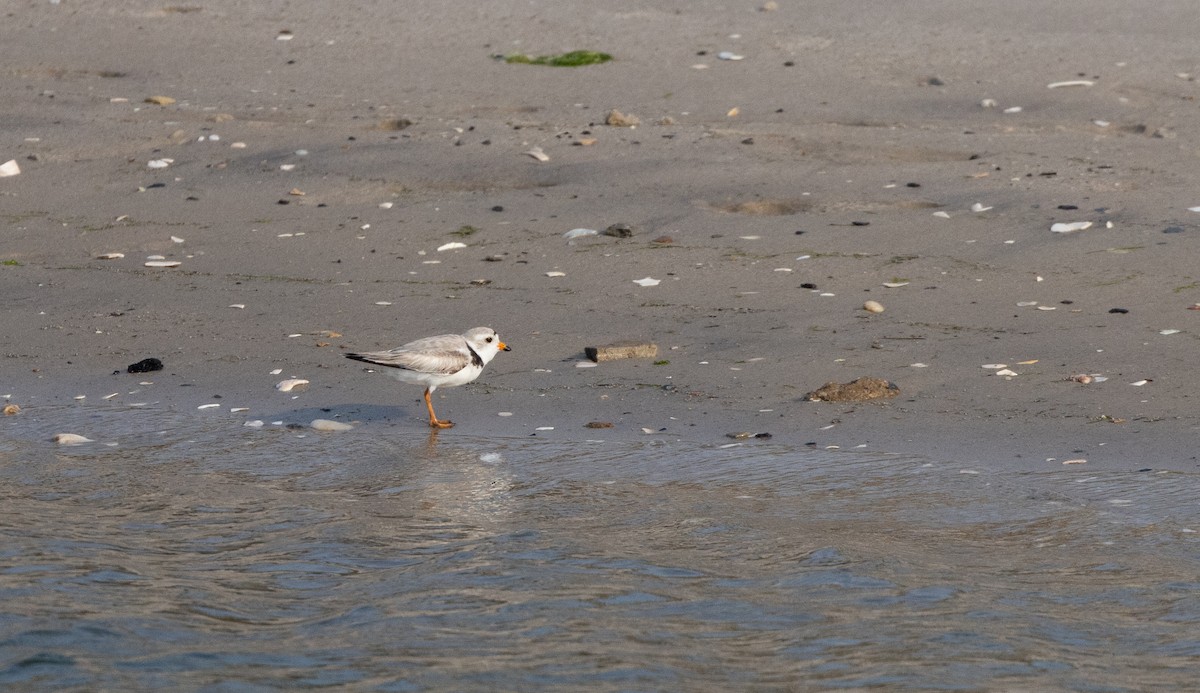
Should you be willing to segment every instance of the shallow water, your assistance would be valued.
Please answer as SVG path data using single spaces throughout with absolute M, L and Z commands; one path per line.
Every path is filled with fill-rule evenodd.
M 381 423 L 332 434 L 278 427 L 244 428 L 236 415 L 112 408 L 44 408 L 0 421 L 0 688 L 7 690 L 537 690 L 829 690 L 842 689 L 1115 691 L 1193 687 L 1200 655 L 1196 474 L 1094 472 L 1081 465 L 1030 473 L 929 462 L 911 457 L 798 450 L 762 443 L 719 448 L 654 437 L 635 443 L 473 438 L 458 429 L 435 436 Z M 60 448 L 46 441 L 62 430 L 85 434 L 98 442 Z

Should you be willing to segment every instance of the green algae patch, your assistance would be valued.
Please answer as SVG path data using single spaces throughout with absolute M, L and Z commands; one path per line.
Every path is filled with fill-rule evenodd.
M 533 57 L 522 54 L 509 55 L 504 58 L 505 62 L 511 64 L 520 64 L 541 65 L 559 67 L 576 67 L 603 63 L 611 61 L 613 57 L 609 54 L 601 52 L 586 50 L 578 50 L 556 55 L 541 56 Z

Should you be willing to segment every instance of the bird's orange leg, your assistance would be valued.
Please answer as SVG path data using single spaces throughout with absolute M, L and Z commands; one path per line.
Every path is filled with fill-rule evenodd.
M 454 424 L 448 420 L 440 420 L 436 417 L 431 400 L 431 391 L 427 388 L 424 393 L 424 398 L 429 412 L 430 420 L 430 425 L 432 428 L 443 429 L 452 427 Z

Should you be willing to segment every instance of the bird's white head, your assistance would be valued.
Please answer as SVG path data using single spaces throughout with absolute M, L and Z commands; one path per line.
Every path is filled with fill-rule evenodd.
M 510 347 L 501 341 L 495 330 L 487 327 L 478 327 L 470 330 L 463 335 L 470 346 L 479 356 L 485 365 L 500 351 L 510 351 Z

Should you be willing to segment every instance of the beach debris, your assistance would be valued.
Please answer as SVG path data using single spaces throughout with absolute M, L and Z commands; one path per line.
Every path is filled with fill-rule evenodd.
M 643 287 L 647 287 L 656 286 L 661 283 L 661 280 L 655 279 L 649 276 L 641 279 L 631 280 L 635 283 Z
M 762 433 L 755 433 L 743 431 L 741 432 L 726 433 L 726 437 L 736 440 L 757 439 L 768 439 L 772 437 L 772 434 L 764 432 Z
M 951 215 L 947 212 L 943 211 L 937 211 L 931 215 L 939 218 L 950 219 Z
M 1018 376 L 1018 373 L 1007 368 L 1006 368 L 995 371 L 993 375 L 998 376 L 1005 377 L 1009 378 Z
M 440 246 L 436 249 L 438 253 L 439 252 L 450 250 L 461 249 L 468 247 L 465 243 L 457 242 L 450 242 Z
M 509 64 L 523 64 L 562 67 L 577 67 L 604 63 L 613 60 L 613 56 L 607 53 L 589 50 L 577 50 L 555 55 L 546 55 L 534 57 L 523 54 L 514 54 L 503 57 L 504 61 Z
M 533 148 L 523 153 L 533 158 L 540 162 L 546 162 L 550 160 L 550 157 L 545 153 L 541 147 L 533 147 Z
M 104 253 L 97 256 L 96 255 L 96 259 L 108 260 L 117 259 L 121 259 L 125 257 L 124 253 L 116 252 L 110 252 L 108 253 Z
M 9 160 L 2 164 L 0 164 L 0 177 L 7 177 L 19 175 L 21 170 L 16 160 L 14 158 L 13 160 Z
M 740 107 L 734 107 L 727 111 L 726 116 L 731 118 L 736 117 L 740 114 Z
M 1165 329 L 1159 331 L 1159 334 L 1166 336 L 1176 334 L 1181 331 L 1177 329 Z
M 1069 465 L 1086 464 L 1088 460 L 1081 458 L 1065 460 L 1061 463 L 1064 465 Z
M 292 378 L 283 380 L 276 384 L 275 389 L 281 392 L 290 392 L 298 388 L 308 385 L 310 381 L 306 379 L 296 378 Z
M 262 428 L 266 423 L 262 420 L 249 420 L 243 423 L 244 427 L 258 428 Z
M 1094 382 L 1095 378 L 1088 374 L 1076 374 L 1071 376 L 1066 380 L 1075 382 L 1086 385 Z
M 900 394 L 900 388 L 895 384 L 883 379 L 867 376 L 842 384 L 831 382 L 827 383 L 821 387 L 804 395 L 802 399 L 809 401 L 851 402 L 857 402 L 894 397 Z
M 316 430 L 323 431 L 338 432 L 351 430 L 355 427 L 349 424 L 332 420 L 319 418 L 314 420 L 310 423 L 310 427 Z
M 625 114 L 616 109 L 612 109 L 606 116 L 604 124 L 615 127 L 627 127 L 632 128 L 640 125 L 640 119 L 636 116 L 632 114 Z
M 863 310 L 872 313 L 876 313 L 876 314 L 884 312 L 885 308 L 881 303 L 873 300 L 864 301 Z
M 907 281 L 893 281 L 891 282 L 885 282 L 881 285 L 888 288 L 899 288 L 911 284 Z
M 975 213 L 979 213 L 993 209 L 993 206 L 985 206 L 981 203 L 975 202 L 971 207 L 971 211 Z
M 567 276 L 565 272 L 557 271 L 550 271 L 545 273 L 545 276 L 552 278 L 563 277 Z
M 983 108 L 997 108 L 999 104 L 995 99 L 991 98 L 985 98 L 981 100 L 980 105 Z
M 617 222 L 606 227 L 603 232 L 604 235 L 620 238 L 627 238 L 633 236 L 633 229 L 631 225 L 623 222 Z
M 1143 379 L 1130 383 L 1130 386 L 1141 387 L 1153 381 L 1150 379 Z
M 578 361 L 575 365 L 576 368 L 595 368 L 598 364 L 594 362 L 590 361 Z
M 571 144 L 574 146 L 592 146 L 598 142 L 598 138 L 592 137 L 581 137 Z
M 222 405 L 219 403 L 205 403 L 207 404 L 199 405 L 196 409 L 200 410 L 219 408 Z
M 144 267 L 157 268 L 172 268 L 181 266 L 183 262 L 175 260 L 166 260 L 159 259 L 155 260 L 149 260 L 144 263 Z
M 563 233 L 563 238 L 570 240 L 587 236 L 598 235 L 600 232 L 594 229 L 580 228 L 576 228 Z
M 585 347 L 584 352 L 587 358 L 596 363 L 615 360 L 638 358 L 655 358 L 659 352 L 657 344 L 646 341 L 626 340 L 599 346 L 591 346 Z
M 740 61 L 744 59 L 743 55 L 736 54 L 730 51 L 722 51 L 717 54 L 717 58 L 720 60 L 729 61 Z
M 1187 310 L 1200 311 L 1200 303 L 1197 303 L 1187 307 Z
M 1078 222 L 1060 223 L 1056 223 L 1051 226 L 1051 231 L 1057 233 L 1069 233 L 1089 229 L 1094 223 L 1090 221 L 1076 221 Z
M 168 158 L 160 158 L 158 159 L 154 159 L 147 162 L 147 167 L 153 169 L 164 169 L 170 166 L 175 160 Z
M 1197 207 L 1190 207 L 1189 206 L 1188 211 L 1196 212 L 1200 212 L 1200 206 L 1195 206 Z
M 599 421 L 591 421 L 584 425 L 585 428 L 594 429 L 602 429 L 613 428 L 614 426 L 613 422 Z
M 1007 364 L 997 363 L 992 363 L 990 364 L 985 364 L 981 365 L 982 368 L 991 370 L 995 370 L 1007 368 Z
M 94 442 L 93 440 L 81 435 L 70 433 L 60 433 L 53 436 L 51 440 L 59 445 L 66 446 L 71 446 Z
M 1002 112 L 1005 114 L 1014 114 L 1022 112 L 1023 108 L 1020 106 L 1012 106 L 1014 107 L 1005 108 Z
M 149 357 L 127 366 L 127 373 L 142 373 L 153 372 L 163 370 L 164 366 L 161 360 L 157 358 Z
M 1090 87 L 1094 85 L 1094 82 L 1089 80 L 1069 80 L 1067 81 L 1062 81 L 1050 83 L 1047 86 L 1048 89 L 1053 89 L 1069 87 Z
M 164 106 L 171 105 L 176 103 L 176 99 L 170 96 L 158 95 L 154 95 L 144 99 L 145 103 Z
M 9 403 L 3 407 L 3 415 L 8 416 L 16 415 L 20 413 L 21 409 L 17 404 Z

